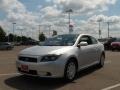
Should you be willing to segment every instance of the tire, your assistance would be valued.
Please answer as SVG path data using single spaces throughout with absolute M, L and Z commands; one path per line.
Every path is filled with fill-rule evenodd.
M 103 53 L 100 58 L 100 63 L 99 61 L 98 67 L 102 68 L 104 66 L 105 56 Z
M 112 48 L 111 50 L 114 51 L 116 49 Z
M 9 47 L 7 47 L 6 50 L 9 50 Z
M 74 80 L 76 76 L 77 70 L 77 65 L 75 61 L 73 60 L 69 60 L 66 65 L 65 68 L 64 75 L 65 81 L 70 82 Z

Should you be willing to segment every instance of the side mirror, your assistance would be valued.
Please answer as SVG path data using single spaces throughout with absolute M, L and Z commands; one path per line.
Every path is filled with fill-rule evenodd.
M 81 43 L 76 46 L 78 47 L 83 46 L 87 46 L 89 44 L 86 42 L 79 42 Z

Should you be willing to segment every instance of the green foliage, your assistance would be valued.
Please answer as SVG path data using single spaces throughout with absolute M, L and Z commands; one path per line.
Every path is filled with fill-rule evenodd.
M 29 37 L 23 36 L 18 36 L 11 33 L 7 35 L 9 36 L 6 36 L 6 34 L 2 27 L 0 25 L 0 42 L 9 42 L 7 41 L 12 42 L 27 42 L 31 40 L 32 40 L 34 41 L 35 40 Z M 43 32 L 41 35 L 41 40 L 45 40 L 43 39 L 45 38 Z
M 34 40 L 32 38 L 24 36 L 20 36 L 14 35 L 11 33 L 7 36 L 7 42 L 9 37 L 9 42 L 13 42 L 13 37 L 14 39 L 14 41 L 17 42 L 25 42 L 30 40 Z
M 46 37 L 43 32 L 39 34 L 39 41 L 43 41 L 41 42 L 45 41 Z
M 53 32 L 52 36 L 53 36 L 57 35 L 57 31 L 55 30 L 53 30 Z
M 1 26 L 0 27 L 0 42 L 6 41 L 5 40 L 5 38 L 6 34 Z
M 9 37 L 9 42 L 13 42 L 14 35 L 11 33 L 7 36 Z

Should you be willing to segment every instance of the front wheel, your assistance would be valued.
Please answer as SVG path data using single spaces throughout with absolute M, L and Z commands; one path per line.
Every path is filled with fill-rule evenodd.
M 68 63 L 66 65 L 64 75 L 65 80 L 69 81 L 73 81 L 76 75 L 77 69 L 76 63 L 72 60 L 68 61 Z

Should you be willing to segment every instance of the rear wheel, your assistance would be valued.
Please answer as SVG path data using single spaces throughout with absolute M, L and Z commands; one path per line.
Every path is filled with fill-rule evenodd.
M 104 66 L 105 56 L 103 53 L 100 58 L 100 61 L 98 65 L 99 67 L 103 67 Z
M 74 60 L 72 60 L 68 61 L 68 63 L 66 65 L 64 75 L 66 81 L 70 81 L 74 80 L 74 79 L 76 75 L 77 70 L 77 66 Z
M 116 49 L 112 48 L 111 50 L 114 51 Z

